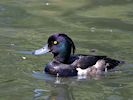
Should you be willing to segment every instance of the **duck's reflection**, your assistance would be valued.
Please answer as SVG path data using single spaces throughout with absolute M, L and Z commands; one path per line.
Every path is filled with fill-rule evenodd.
M 72 79 L 68 79 L 57 77 L 59 76 L 55 77 L 51 76 L 45 74 L 45 75 L 38 72 L 35 72 L 34 71 L 33 76 L 40 79 L 45 79 L 45 84 L 49 85 L 52 89 L 51 90 L 37 89 L 34 90 L 34 100 L 74 100 L 72 93 L 72 89 L 71 85 L 72 86 L 71 84 L 73 84 Z
M 57 84 L 52 92 L 51 90 L 51 97 L 50 95 L 49 100 L 75 100 L 71 97 L 73 97 L 72 94 L 73 93 L 69 91 L 72 91 L 69 89 L 72 89 L 68 86 L 70 85 L 64 84 L 60 85 L 62 84 L 58 84 L 58 86 Z
M 43 71 L 42 73 L 40 72 L 36 72 L 34 71 L 32 75 L 36 78 L 39 79 L 44 80 L 45 82 L 46 87 L 48 84 L 48 88 L 50 85 L 51 89 L 49 90 L 39 89 L 35 89 L 34 92 L 34 100 L 74 100 L 73 91 L 72 91 L 74 86 L 76 85 L 83 80 L 87 81 L 90 80 L 98 80 L 106 76 L 107 75 L 102 75 L 98 74 L 94 76 L 86 76 L 84 77 L 80 76 L 65 78 L 59 77 L 57 73 L 57 77 L 47 74 L 46 75 Z
M 94 79 L 97 80 L 102 78 L 103 76 L 104 75 L 100 76 L 102 75 L 90 76 L 82 77 L 76 76 L 78 77 L 65 78 L 59 77 L 57 74 L 57 77 L 49 75 L 49 74 L 42 73 L 40 72 L 36 72 L 34 71 L 32 75 L 36 78 L 38 79 L 45 80 L 45 85 L 47 85 L 51 87 L 53 89 L 48 90 L 40 89 L 35 89 L 34 92 L 34 100 L 74 100 L 73 91 L 72 92 L 73 86 L 74 86 L 83 80 L 90 80 Z

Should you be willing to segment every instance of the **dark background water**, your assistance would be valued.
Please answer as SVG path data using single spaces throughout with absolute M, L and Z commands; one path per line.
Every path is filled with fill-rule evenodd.
M 133 44 L 133 0 L 0 0 L 0 100 L 132 100 L 133 98 Z M 52 59 L 52 55 L 48 54 L 39 56 L 28 55 L 22 54 L 17 53 L 17 51 L 26 50 L 34 50 L 39 48 L 46 43 L 48 37 L 52 34 L 57 32 L 64 32 L 68 34 L 73 40 L 77 48 L 75 53 L 79 53 L 92 54 L 90 49 L 96 49 L 96 54 L 102 55 L 106 55 L 113 58 L 123 60 L 126 62 L 124 65 L 117 67 L 115 71 L 105 76 L 98 79 L 77 80 L 77 77 L 71 78 L 61 78 L 60 84 L 55 84 L 56 78 L 45 74 L 42 72 L 44 68 L 43 66 Z

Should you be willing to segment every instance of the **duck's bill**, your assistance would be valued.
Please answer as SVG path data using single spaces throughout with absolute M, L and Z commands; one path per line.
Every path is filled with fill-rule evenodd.
M 37 55 L 45 54 L 46 53 L 50 51 L 48 47 L 48 44 L 45 45 L 45 46 L 32 52 L 32 54 Z

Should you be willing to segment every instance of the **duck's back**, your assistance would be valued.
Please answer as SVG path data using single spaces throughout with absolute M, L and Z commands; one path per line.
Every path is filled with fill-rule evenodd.
M 78 54 L 79 55 L 75 55 L 71 56 L 70 61 L 71 63 L 75 63 L 75 65 L 83 69 L 85 69 L 91 66 L 95 65 L 95 64 L 98 60 L 102 59 L 106 60 L 104 61 L 110 65 L 106 67 L 108 68 L 106 69 L 111 69 L 118 65 L 120 62 L 120 61 L 113 59 L 109 58 L 105 56 L 90 55 L 86 55 Z

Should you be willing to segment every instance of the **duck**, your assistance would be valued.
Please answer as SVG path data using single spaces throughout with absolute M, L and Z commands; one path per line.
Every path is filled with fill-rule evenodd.
M 117 66 L 121 63 L 121 61 L 107 57 L 108 56 L 96 55 L 79 54 L 75 54 L 75 52 L 76 48 L 74 43 L 72 39 L 66 34 L 62 32 L 58 32 L 60 33 L 55 33 L 51 35 L 48 39 L 46 44 L 41 48 L 33 51 L 32 54 L 35 55 L 41 55 L 49 52 L 52 53 L 53 57 L 53 59 L 45 65 L 44 72 L 53 75 L 57 75 L 57 74 L 61 77 L 77 76 L 78 75 L 78 71 L 77 68 L 86 69 L 92 66 L 91 68 L 95 68 L 97 67 L 93 67 L 95 66 L 99 66 L 97 65 L 99 61 L 100 60 L 104 61 L 104 63 L 109 65 L 105 68 L 106 67 L 103 67 L 100 69 L 97 70 L 108 70 L 112 69 Z

